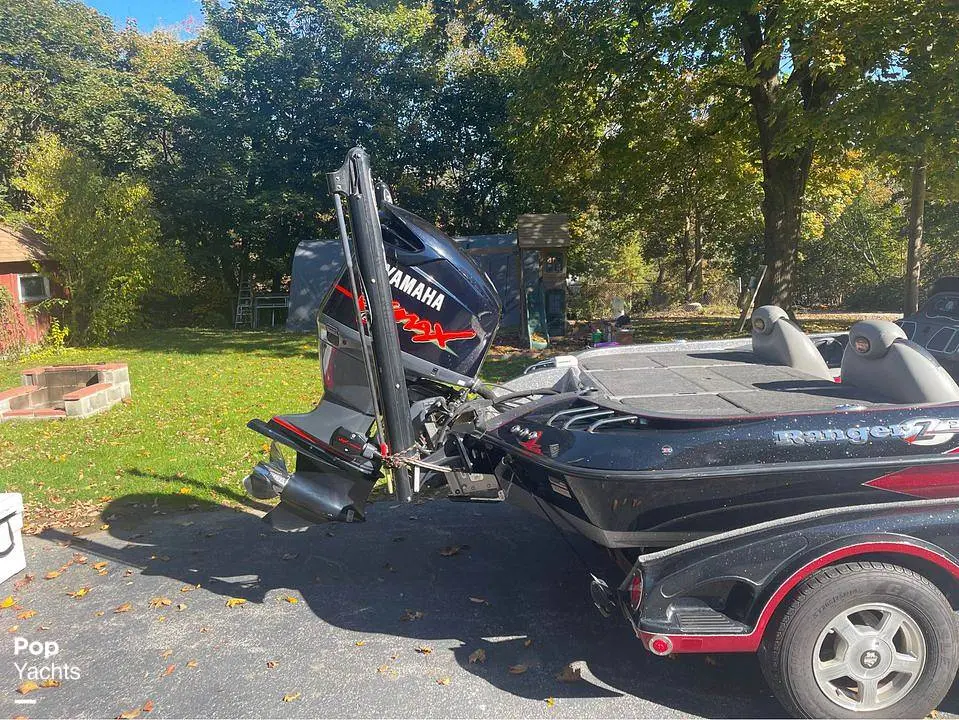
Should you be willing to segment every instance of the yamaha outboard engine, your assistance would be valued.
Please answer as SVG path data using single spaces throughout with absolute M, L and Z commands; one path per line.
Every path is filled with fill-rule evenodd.
M 274 443 L 269 461 L 259 463 L 244 481 L 249 494 L 262 499 L 279 496 L 281 501 L 265 518 L 280 530 L 301 530 L 313 522 L 362 520 L 368 496 L 386 465 L 392 467 L 399 500 L 409 500 L 411 488 L 405 462 L 433 452 L 437 425 L 447 404 L 483 389 L 476 376 L 498 328 L 502 309 L 495 288 L 485 273 L 445 234 L 426 221 L 390 203 L 382 188 L 377 209 L 366 152 L 354 147 L 341 170 L 329 175 L 347 264 L 327 292 L 318 314 L 319 352 L 325 393 L 311 412 L 273 417 L 270 421 L 252 420 L 248 426 L 296 452 L 296 470 L 289 471 Z M 347 231 L 341 198 L 348 200 L 352 237 Z

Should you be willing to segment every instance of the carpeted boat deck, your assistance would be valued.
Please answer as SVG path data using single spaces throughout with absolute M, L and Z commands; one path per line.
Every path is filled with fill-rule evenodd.
M 730 350 L 689 352 L 675 351 L 643 353 L 624 350 L 620 353 L 609 353 L 581 359 L 580 365 L 601 390 L 631 406 L 652 413 L 703 416 L 725 416 L 831 410 L 851 406 L 868 406 L 884 403 L 882 399 L 868 396 L 856 388 L 824 380 L 789 367 L 764 364 L 747 350 Z

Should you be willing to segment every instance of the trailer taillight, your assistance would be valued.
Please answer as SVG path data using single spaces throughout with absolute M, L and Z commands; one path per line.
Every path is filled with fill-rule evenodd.
M 660 656 L 664 656 L 670 654 L 673 649 L 673 645 L 671 639 L 665 636 L 656 635 L 651 638 L 648 645 L 649 650 L 654 654 Z
M 643 598 L 643 581 L 641 573 L 636 572 L 630 580 L 629 589 L 630 604 L 631 608 L 634 612 L 638 611 Z

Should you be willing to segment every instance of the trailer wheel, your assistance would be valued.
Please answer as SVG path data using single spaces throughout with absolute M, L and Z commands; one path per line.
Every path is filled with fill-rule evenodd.
M 771 687 L 783 706 L 797 717 L 824 718 L 882 717 L 887 718 L 924 717 L 939 704 L 952 685 L 959 665 L 959 635 L 953 610 L 941 591 L 927 579 L 909 569 L 881 562 L 854 562 L 823 568 L 802 583 L 776 627 L 767 633 L 760 651 L 762 668 Z

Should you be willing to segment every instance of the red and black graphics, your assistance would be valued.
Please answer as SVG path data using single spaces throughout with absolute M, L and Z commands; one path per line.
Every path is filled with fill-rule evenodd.
M 472 260 L 456 247 L 453 240 L 425 221 L 393 205 L 383 205 L 380 216 L 387 260 L 393 311 L 405 364 L 411 366 L 409 355 L 416 361 L 415 373 L 422 374 L 425 363 L 439 369 L 433 376 L 442 380 L 474 379 L 495 334 L 501 315 L 501 305 L 495 289 L 486 275 Z M 350 330 L 357 329 L 354 302 L 348 279 L 343 274 L 329 291 L 321 310 L 321 324 L 326 318 Z M 359 299 L 361 311 L 365 311 L 365 297 Z

